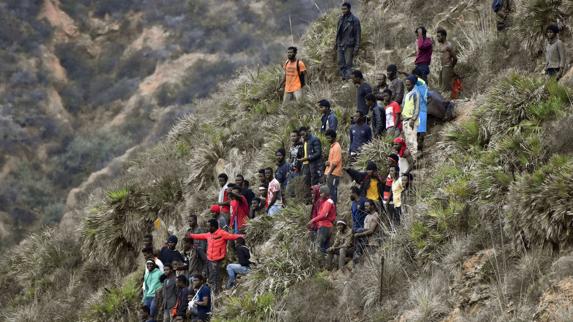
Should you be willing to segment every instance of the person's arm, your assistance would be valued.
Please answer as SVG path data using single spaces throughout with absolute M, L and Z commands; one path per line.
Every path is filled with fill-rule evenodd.
M 562 41 L 558 41 L 557 48 L 558 53 L 559 53 L 560 60 L 559 69 L 560 67 L 559 78 L 564 74 L 567 63 L 566 60 L 567 58 L 565 48 Z
M 286 62 L 284 66 L 283 64 L 283 75 L 281 80 L 277 89 L 277 91 L 281 91 L 279 90 L 285 87 L 284 86 L 286 82 Z
M 338 126 L 338 122 L 336 116 L 333 115 L 333 116 L 330 121 L 329 124 L 330 122 L 329 126 L 330 124 L 330 129 L 334 130 L 336 132 Z
M 352 247 L 353 242 L 352 233 L 351 229 L 347 227 L 347 228 L 345 229 L 350 230 L 347 235 L 344 236 L 344 243 L 339 247 L 342 248 L 348 248 Z
M 358 18 L 355 17 L 355 27 L 356 33 L 355 37 L 356 41 L 354 51 L 355 56 L 358 52 L 360 46 L 361 38 L 361 24 Z
M 448 46 L 448 50 L 452 61 L 452 67 L 456 67 L 455 66 L 457 63 L 458 62 L 457 53 L 456 49 L 451 44 Z
M 187 237 L 192 239 L 195 240 L 207 240 L 209 238 L 210 234 L 211 233 L 205 233 L 197 234 L 189 233 L 188 232 Z
M 353 138 L 352 131 L 352 127 L 351 125 L 349 132 L 350 143 L 349 144 L 349 154 L 351 154 L 351 149 L 353 145 Z
M 242 237 L 243 238 L 246 236 L 242 234 L 235 234 L 229 233 L 225 231 L 223 231 L 222 238 L 225 240 L 235 240 Z
M 308 159 L 311 163 L 312 162 L 319 160 L 321 156 L 321 143 L 319 139 L 315 137 L 312 144 L 314 145 L 314 153 L 309 155 Z
M 199 306 L 203 306 L 205 307 L 209 306 L 210 298 L 209 293 L 208 293 L 201 298 L 198 297 L 198 301 L 195 302 L 195 304 Z
M 375 232 L 378 225 L 378 222 L 376 222 L 374 226 L 374 227 L 371 228 L 362 232 L 358 233 L 355 234 L 354 237 L 366 237 L 371 235 Z
M 412 118 L 410 120 L 410 126 L 413 127 L 414 127 L 417 120 L 418 120 L 419 114 L 419 93 L 415 95 L 412 95 L 412 97 L 414 101 L 414 109 Z
M 351 168 L 346 168 L 345 170 L 353 180 L 357 182 L 359 184 L 361 184 L 364 179 L 364 178 L 366 175 L 366 173 L 365 172 L 361 172 Z

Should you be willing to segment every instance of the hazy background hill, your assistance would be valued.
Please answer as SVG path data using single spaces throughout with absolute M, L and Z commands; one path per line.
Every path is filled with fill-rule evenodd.
M 291 43 L 291 24 L 293 37 L 297 40 L 311 21 L 338 2 L 329 0 L 254 1 L 204 0 L 183 1 L 177 0 L 8 0 L 0 2 L 0 20 L 4 22 L 0 32 L 0 249 L 17 242 L 29 232 L 43 225 L 53 225 L 85 196 L 75 192 L 68 197 L 69 191 L 83 182 L 95 171 L 105 168 L 114 157 L 121 156 L 132 147 L 153 143 L 169 130 L 176 119 L 192 111 L 189 104 L 213 91 L 219 82 L 230 79 L 239 67 L 282 63 L 285 47 Z M 105 170 L 104 175 L 112 178 L 115 172 Z M 103 180 L 97 174 L 89 180 Z

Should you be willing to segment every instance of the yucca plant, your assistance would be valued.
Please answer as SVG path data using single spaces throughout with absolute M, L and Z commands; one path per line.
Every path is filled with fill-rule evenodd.
M 528 51 L 532 55 L 536 55 L 538 50 L 543 49 L 542 45 L 545 39 L 545 30 L 548 25 L 553 24 L 557 24 L 567 20 L 569 12 L 566 11 L 567 1 L 557 0 L 524 0 L 522 6 L 517 6 L 516 21 L 515 29 L 520 38 L 524 40 L 521 44 L 523 49 Z

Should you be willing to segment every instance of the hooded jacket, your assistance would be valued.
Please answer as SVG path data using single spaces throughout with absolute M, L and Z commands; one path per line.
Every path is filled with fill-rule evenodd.
M 228 240 L 235 240 L 241 237 L 245 236 L 241 234 L 232 234 L 225 231 L 219 228 L 214 233 L 210 233 L 196 234 L 188 233 L 187 236 L 192 239 L 203 240 L 207 240 L 207 259 L 210 261 L 218 261 L 224 259 L 226 255 L 226 245 Z
M 322 153 L 320 140 L 315 136 L 309 133 L 308 138 L 307 144 L 308 150 L 308 159 L 311 164 L 316 164 L 321 161 Z

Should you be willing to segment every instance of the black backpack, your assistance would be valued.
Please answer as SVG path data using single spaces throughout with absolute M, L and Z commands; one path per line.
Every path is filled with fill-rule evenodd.
M 496 13 L 503 7 L 504 1 L 505 0 L 493 0 L 492 5 L 492 10 Z
M 297 69 L 297 73 L 299 76 L 300 81 L 301 83 L 301 87 L 304 87 L 306 85 L 305 80 L 304 73 L 303 75 L 300 71 L 299 61 L 297 58 L 296 65 Z M 287 60 L 283 66 L 286 72 L 286 65 L 287 65 L 289 61 Z

